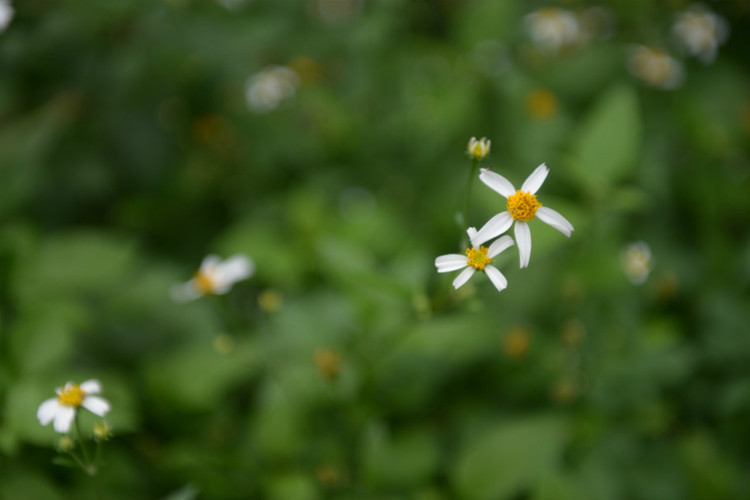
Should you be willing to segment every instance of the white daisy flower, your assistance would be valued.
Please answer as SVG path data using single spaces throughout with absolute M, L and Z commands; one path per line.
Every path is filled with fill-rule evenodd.
M 284 66 L 269 66 L 250 78 L 246 83 L 245 92 L 246 100 L 249 108 L 253 111 L 259 113 L 266 113 L 274 109 L 285 99 L 290 97 L 295 93 L 299 83 L 299 78 L 296 72 L 289 68 Z
M 631 73 L 649 86 L 669 90 L 676 88 L 682 83 L 684 74 L 682 64 L 677 60 L 658 48 L 646 46 L 637 45 L 631 48 L 628 63 L 628 68 Z
M 14 9 L 8 0 L 0 0 L 0 33 L 4 32 L 10 23 L 14 15 Z
M 492 259 L 514 244 L 510 236 L 505 235 L 492 243 L 488 248 L 483 246 L 468 248 L 465 254 L 448 254 L 440 256 L 435 259 L 435 264 L 439 273 L 449 272 L 464 269 L 453 281 L 453 286 L 457 289 L 467 282 L 477 270 L 484 271 L 499 292 L 507 287 L 507 281 L 503 274 L 495 267 L 491 265 Z M 474 238 L 478 232 L 472 227 L 467 230 L 470 239 Z
M 672 27 L 672 33 L 687 54 L 698 57 L 705 65 L 714 60 L 719 45 L 726 41 L 729 31 L 727 21 L 702 5 L 694 4 L 687 10 L 678 15 Z
M 95 414 L 102 417 L 111 409 L 108 401 L 98 396 L 91 395 L 101 393 L 101 385 L 99 381 L 94 379 L 83 382 L 79 385 L 71 382 L 66 383 L 64 387 L 56 389 L 57 397 L 46 400 L 38 408 L 37 417 L 43 427 L 53 421 L 54 430 L 59 433 L 68 433 L 79 407 L 83 407 Z
M 178 302 L 184 302 L 196 299 L 204 295 L 213 294 L 219 295 L 228 293 L 231 288 L 235 283 L 248 278 L 253 274 L 255 266 L 253 260 L 247 256 L 238 254 L 223 261 L 216 255 L 209 255 L 205 257 L 199 269 L 191 279 L 185 283 L 177 285 L 171 290 L 172 299 Z
M 621 255 L 621 262 L 623 270 L 630 282 L 636 285 L 643 284 L 646 280 L 652 269 L 652 256 L 650 248 L 648 244 L 642 241 L 638 241 L 630 244 L 624 249 Z
M 486 185 L 507 199 L 507 210 L 498 214 L 490 219 L 476 234 L 472 239 L 472 245 L 477 246 L 505 232 L 515 223 L 514 234 L 518 248 L 521 268 L 528 266 L 531 249 L 531 237 L 528 222 L 537 217 L 542 221 L 569 237 L 574 229 L 571 223 L 555 210 L 544 206 L 537 200 L 536 193 L 548 175 L 549 170 L 544 163 L 533 171 L 518 191 L 505 177 L 486 169 L 481 169 L 480 180 Z
M 552 52 L 556 52 L 567 46 L 573 45 L 578 41 L 580 29 L 578 21 L 575 15 L 571 12 L 566 10 L 553 7 L 543 7 L 525 16 L 524 21 L 525 26 L 533 42 L 544 49 Z

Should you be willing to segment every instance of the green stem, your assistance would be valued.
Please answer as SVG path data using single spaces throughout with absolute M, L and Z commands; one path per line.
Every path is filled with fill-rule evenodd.
M 463 233 L 461 239 L 461 248 L 466 248 L 468 239 L 465 232 L 467 228 L 467 224 L 466 222 L 468 211 L 470 198 L 478 167 L 479 161 L 473 157 L 471 160 L 471 166 L 468 180 L 464 194 L 461 212 L 458 213 L 457 222 L 460 228 Z
M 85 463 L 86 463 L 85 471 L 90 475 L 95 475 L 95 470 L 91 461 L 88 453 L 88 449 L 85 443 L 84 437 L 80 429 L 79 416 L 78 412 L 77 412 L 74 419 L 76 431 Z

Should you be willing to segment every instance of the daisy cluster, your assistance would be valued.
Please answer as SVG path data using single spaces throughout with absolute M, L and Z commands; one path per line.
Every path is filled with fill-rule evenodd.
M 694 3 L 675 15 L 663 44 L 632 44 L 628 50 L 627 70 L 647 86 L 667 90 L 680 86 L 684 79 L 684 69 L 680 58 L 673 56 L 665 47 L 684 57 L 694 57 L 703 64 L 709 64 L 714 61 L 720 45 L 725 43 L 729 35 L 729 26 L 726 20 L 701 3 Z M 614 24 L 612 15 L 605 9 L 596 7 L 580 12 L 554 7 L 542 7 L 525 16 L 524 25 L 529 39 L 540 51 L 550 54 L 556 54 L 572 50 L 596 38 L 606 38 L 612 33 Z
M 479 180 L 506 199 L 506 209 L 491 218 L 478 230 L 474 227 L 466 229 L 471 245 L 464 254 L 446 254 L 435 258 L 435 265 L 439 273 L 462 270 L 453 282 L 453 287 L 457 289 L 467 282 L 478 269 L 486 274 L 497 290 L 501 291 L 507 287 L 507 279 L 492 263 L 495 257 L 515 244 L 518 249 L 520 269 L 529 266 L 532 243 L 529 222 L 536 218 L 569 237 L 574 229 L 571 223 L 557 211 L 542 205 L 536 194 L 546 179 L 549 170 L 543 162 L 532 172 L 518 189 L 502 175 L 485 168 L 480 169 Z M 474 160 L 482 160 L 489 152 L 490 142 L 484 138 L 479 141 L 474 138 L 469 141 L 468 152 Z M 504 233 L 513 227 L 515 239 Z M 491 240 L 495 240 L 487 248 L 483 245 Z

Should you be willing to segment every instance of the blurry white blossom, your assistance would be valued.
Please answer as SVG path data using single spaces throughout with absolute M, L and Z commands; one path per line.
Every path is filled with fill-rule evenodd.
M 110 405 L 107 400 L 95 395 L 101 393 L 101 384 L 96 380 L 88 380 L 79 385 L 71 382 L 66 383 L 64 387 L 56 389 L 57 396 L 43 402 L 38 408 L 37 417 L 40 423 L 45 426 L 53 421 L 54 430 L 59 433 L 68 433 L 79 407 L 83 407 L 99 416 L 104 416 L 110 409 Z
M 500 213 L 491 218 L 471 239 L 473 245 L 476 246 L 505 232 L 514 224 L 514 234 L 519 253 L 520 268 L 527 267 L 529 263 L 532 241 L 528 222 L 536 218 L 559 231 L 569 238 L 574 229 L 571 223 L 564 217 L 556 211 L 543 205 L 537 200 L 536 193 L 547 177 L 549 170 L 543 162 L 531 173 L 518 190 L 504 177 L 487 169 L 481 169 L 480 180 L 486 185 L 507 199 L 506 206 L 507 210 Z
M 477 270 L 484 271 L 499 292 L 507 287 L 507 280 L 497 268 L 491 265 L 493 258 L 514 244 L 511 236 L 505 235 L 493 242 L 489 247 L 479 246 L 474 245 L 466 250 L 466 254 L 448 254 L 437 257 L 435 263 L 438 273 L 450 272 L 462 269 L 461 273 L 454 279 L 453 286 L 457 289 L 467 282 Z M 474 238 L 477 232 L 475 228 L 471 227 L 467 231 L 469 238 Z
M 14 15 L 14 9 L 10 4 L 9 0 L 0 0 L 0 33 L 4 32 L 10 23 Z
M 677 87 L 683 82 L 683 69 L 681 63 L 663 51 L 654 47 L 635 45 L 631 50 L 628 61 L 628 68 L 631 73 L 648 85 L 654 87 L 669 90 Z
M 695 56 L 704 63 L 709 63 L 713 61 L 716 55 L 718 47 L 727 39 L 729 32 L 728 24 L 724 19 L 700 4 L 693 4 L 685 11 L 677 15 L 671 31 L 684 51 L 691 56 Z
M 651 251 L 649 245 L 641 240 L 630 244 L 621 252 L 621 264 L 624 272 L 631 283 L 638 285 L 645 282 L 652 268 L 652 260 Z
M 246 83 L 245 90 L 246 100 L 249 108 L 253 111 L 260 113 L 265 113 L 274 109 L 285 99 L 294 95 L 299 84 L 299 78 L 296 72 L 289 68 L 284 66 L 270 66 L 249 78 Z
M 203 260 L 199 269 L 190 281 L 174 286 L 171 291 L 172 298 L 177 302 L 185 302 L 196 299 L 204 295 L 215 294 L 226 294 L 236 282 L 249 278 L 254 273 L 254 261 L 245 255 L 234 255 L 223 262 L 217 255 L 209 255 Z
M 331 23 L 342 22 L 351 18 L 360 12 L 362 8 L 362 0 L 313 0 L 312 2 L 315 13 L 324 21 Z
M 525 26 L 533 42 L 542 48 L 551 52 L 557 52 L 567 46 L 577 43 L 579 36 L 579 23 L 575 14 L 567 10 L 553 7 L 543 7 L 525 16 L 524 21 Z

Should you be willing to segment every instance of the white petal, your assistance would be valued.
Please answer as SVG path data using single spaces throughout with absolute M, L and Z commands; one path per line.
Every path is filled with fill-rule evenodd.
M 54 419 L 58 412 L 61 407 L 56 397 L 46 400 L 39 406 L 37 413 L 37 417 L 42 426 L 47 425 Z
M 217 279 L 222 282 L 235 283 L 250 277 L 254 271 L 255 266 L 253 260 L 247 256 L 243 255 L 235 255 L 225 261 L 217 267 Z
M 195 285 L 195 280 L 193 278 L 187 282 L 174 285 L 170 289 L 170 296 L 172 300 L 178 303 L 182 303 L 194 300 L 202 296 L 202 295 Z
M 80 384 L 79 388 L 85 392 L 85 393 L 90 394 L 97 394 L 101 392 L 101 385 L 99 381 L 95 379 L 91 379 L 84 382 Z
M 493 258 L 498 255 L 506 249 L 513 245 L 514 243 L 513 239 L 508 235 L 504 235 L 493 242 L 489 247 L 487 255 L 489 258 Z
M 510 212 L 506 211 L 498 214 L 491 218 L 476 234 L 472 240 L 472 244 L 475 248 L 479 246 L 483 243 L 505 232 L 513 224 L 513 219 Z
M 548 174 L 549 170 L 544 163 L 540 164 L 525 181 L 521 187 L 521 191 L 529 192 L 531 194 L 535 194 L 542 185 L 546 178 Z
M 512 183 L 502 176 L 487 169 L 481 168 L 479 177 L 482 182 L 486 185 L 506 198 L 516 193 L 516 191 Z
M 569 237 L 574 229 L 571 223 L 556 211 L 548 207 L 542 206 L 537 209 L 536 216 L 543 222 L 549 225 Z
M 211 254 L 204 258 L 202 262 L 200 267 L 200 271 L 205 272 L 212 272 L 212 270 L 219 266 L 221 262 L 221 260 L 219 256 Z
M 470 241 L 474 239 L 474 238 L 477 233 L 477 231 L 475 227 L 471 227 L 467 228 L 467 234 L 469 238 Z
M 82 402 L 82 406 L 93 413 L 99 416 L 103 416 L 110 410 L 110 406 L 109 402 L 102 398 L 97 396 L 90 396 L 85 398 Z
M 475 268 L 470 266 L 463 270 L 454 280 L 453 283 L 454 288 L 457 289 L 467 282 L 475 272 Z
M 484 270 L 487 275 L 494 285 L 498 291 L 501 291 L 507 287 L 507 281 L 503 274 L 499 270 L 493 266 L 489 265 L 490 266 L 485 266 Z
M 56 414 L 54 420 L 53 426 L 55 431 L 59 433 L 69 433 L 71 425 L 76 413 L 75 407 L 65 406 L 61 405 Z
M 435 259 L 435 264 L 439 273 L 454 271 L 467 266 L 468 258 L 466 255 L 456 254 L 448 254 L 440 256 Z
M 516 221 L 514 230 L 516 242 L 518 247 L 520 263 L 520 269 L 528 266 L 530 258 L 531 246 L 531 237 L 528 223 L 521 221 Z

